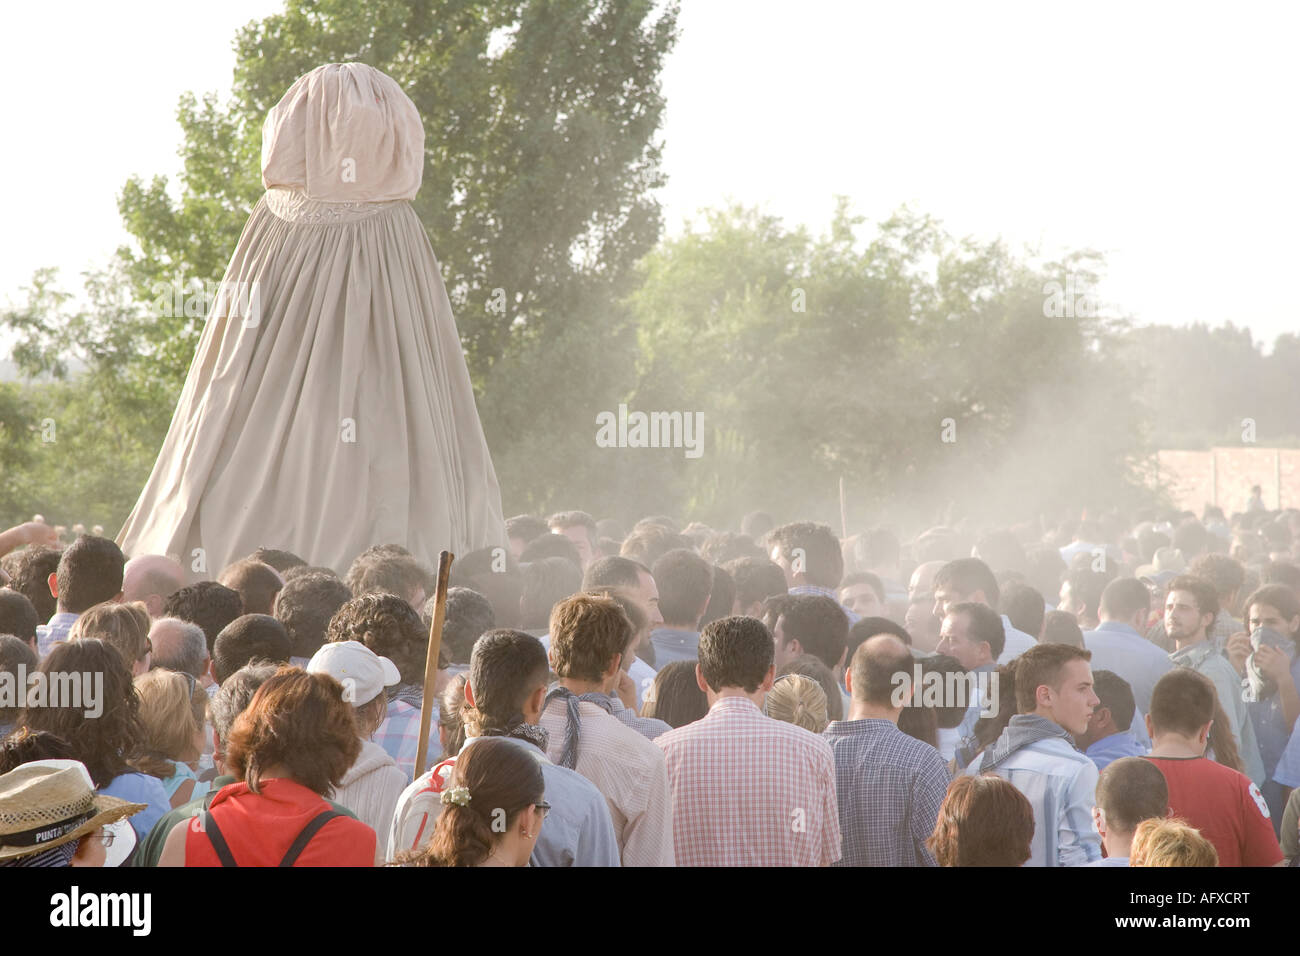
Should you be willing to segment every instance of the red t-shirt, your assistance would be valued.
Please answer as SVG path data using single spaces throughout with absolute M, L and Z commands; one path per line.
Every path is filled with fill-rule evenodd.
M 291 780 L 279 778 L 261 781 L 258 793 L 252 793 L 245 782 L 231 784 L 221 789 L 211 802 L 209 809 L 236 862 L 243 867 L 277 867 L 298 835 L 316 815 L 332 808 L 320 795 Z M 374 866 L 377 840 L 375 830 L 359 820 L 343 816 L 330 819 L 313 837 L 295 861 L 294 866 Z M 186 831 L 185 858 L 187 867 L 220 866 L 220 861 L 211 842 L 194 819 Z
M 1267 806 L 1259 790 L 1245 775 L 1206 758 L 1177 758 L 1148 756 L 1150 760 L 1160 769 L 1167 781 L 1171 814 L 1184 820 L 1197 829 L 1216 849 L 1221 867 L 1272 866 L 1282 859 L 1280 847 L 1268 815 Z

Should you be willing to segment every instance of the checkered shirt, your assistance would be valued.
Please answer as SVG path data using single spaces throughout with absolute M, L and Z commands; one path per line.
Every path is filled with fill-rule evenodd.
M 830 746 L 818 736 L 795 725 L 769 718 L 747 697 L 725 697 L 716 701 L 705 718 L 660 736 L 654 741 L 665 752 L 672 795 L 675 856 L 678 866 L 826 866 L 841 858 L 841 837 L 835 788 L 835 767 Z
M 950 780 L 946 764 L 935 748 L 902 732 L 888 719 L 833 721 L 823 735 L 833 750 L 836 767 L 836 783 L 844 850 L 841 866 L 933 866 L 937 864 L 924 843 L 932 834 Z

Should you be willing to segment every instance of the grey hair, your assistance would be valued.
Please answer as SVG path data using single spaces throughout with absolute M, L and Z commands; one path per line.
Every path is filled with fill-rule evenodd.
M 201 679 L 209 655 L 205 633 L 197 624 L 172 617 L 165 617 L 155 620 L 150 628 L 149 636 L 153 647 L 152 666 L 186 673 Z M 170 631 L 164 638 L 163 631 Z
M 279 664 L 262 662 L 248 664 L 231 674 L 212 697 L 209 704 L 209 720 L 224 750 L 230 729 L 237 718 L 249 705 L 258 688 L 278 671 Z

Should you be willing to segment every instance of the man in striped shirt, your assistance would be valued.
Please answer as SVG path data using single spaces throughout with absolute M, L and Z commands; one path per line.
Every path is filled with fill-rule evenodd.
M 841 842 L 832 752 L 825 740 L 802 728 L 764 716 L 760 707 L 774 680 L 774 644 L 769 630 L 757 619 L 733 616 L 709 623 L 701 634 L 696 675 L 711 707 L 705 718 L 660 736 L 655 741 L 666 757 L 672 797 L 674 848 L 678 866 L 826 866 L 841 859 Z

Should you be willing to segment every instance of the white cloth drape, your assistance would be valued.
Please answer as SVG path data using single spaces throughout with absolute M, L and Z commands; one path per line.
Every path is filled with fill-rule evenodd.
M 505 543 L 499 488 L 479 420 L 462 349 L 437 261 L 421 223 L 406 198 L 383 202 L 319 201 L 305 183 L 269 189 L 254 209 L 233 254 L 153 472 L 117 540 L 127 554 L 173 554 L 200 579 L 214 576 L 228 563 L 262 546 L 286 549 L 342 573 L 357 554 L 372 544 L 399 543 L 430 564 L 442 548 L 458 553 Z M 409 193 L 410 136 L 407 128 L 402 146 L 380 151 L 394 162 L 356 165 L 366 193 Z M 369 72 L 397 87 L 392 80 L 369 67 L 347 64 L 320 68 L 297 82 L 277 108 L 287 124 L 295 111 L 282 109 L 309 77 L 324 71 Z M 371 77 L 369 85 L 337 83 L 329 89 L 370 102 L 385 85 Z M 302 115 L 355 119 L 356 111 L 298 109 Z M 332 150 L 347 157 L 346 129 L 332 130 Z M 274 156 L 289 148 L 295 134 L 280 136 Z M 373 123 L 360 122 L 353 130 L 374 139 Z M 195 569 L 199 548 L 207 571 Z

